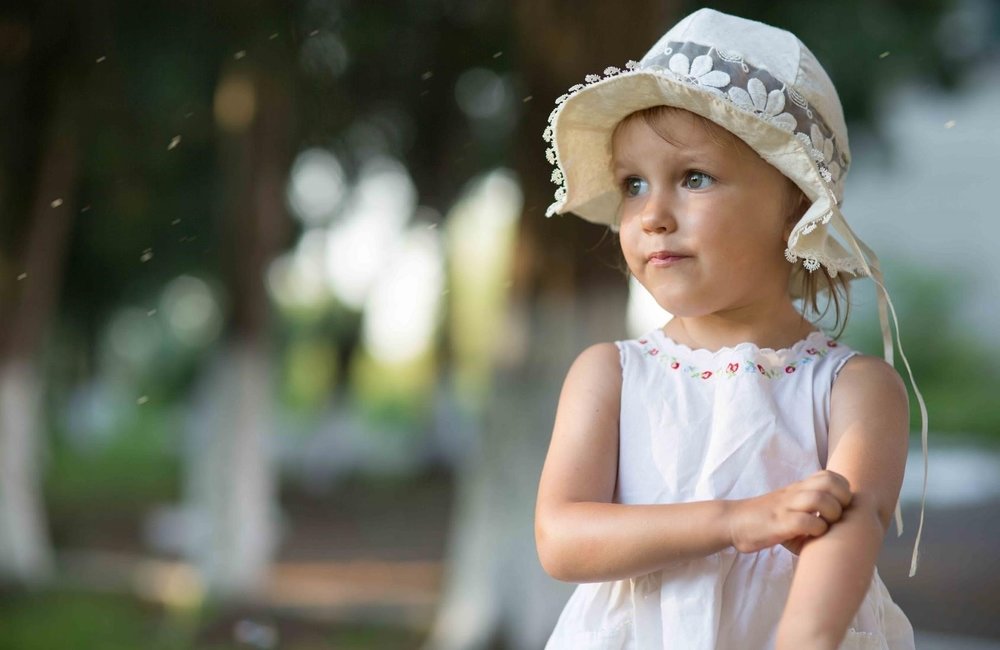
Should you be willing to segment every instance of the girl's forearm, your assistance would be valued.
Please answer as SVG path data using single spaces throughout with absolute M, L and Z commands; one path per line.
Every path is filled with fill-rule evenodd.
M 856 495 L 850 507 L 844 511 L 843 517 L 823 536 L 810 541 L 803 547 L 778 632 L 777 650 L 835 650 L 840 644 L 870 585 L 876 560 L 884 537 L 885 527 L 880 519 L 874 502 L 861 495 Z
M 715 500 L 698 502 L 660 505 L 629 505 L 595 502 L 568 503 L 539 514 L 537 521 L 538 552 L 543 566 L 549 574 L 558 579 L 571 582 L 591 582 L 615 580 L 639 576 L 660 569 L 673 562 L 710 555 L 731 545 L 727 514 L 731 502 Z

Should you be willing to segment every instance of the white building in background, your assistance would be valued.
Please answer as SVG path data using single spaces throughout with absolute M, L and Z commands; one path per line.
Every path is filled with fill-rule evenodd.
M 1000 247 L 1000 202 L 997 198 L 997 187 L 1000 182 L 1000 127 L 996 121 L 1000 110 L 1000 59 L 968 74 L 963 87 L 951 93 L 914 85 L 903 86 L 889 94 L 878 117 L 887 148 L 883 152 L 857 136 L 852 143 L 853 160 L 846 187 L 844 214 L 857 232 L 875 250 L 887 267 L 890 290 L 900 282 L 892 274 L 893 266 L 903 265 L 959 275 L 965 290 L 958 300 L 961 306 L 958 320 L 975 336 L 1000 349 Z

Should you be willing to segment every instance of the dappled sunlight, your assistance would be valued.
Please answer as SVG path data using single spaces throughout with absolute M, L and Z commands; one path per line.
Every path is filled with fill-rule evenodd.
M 342 216 L 330 229 L 326 265 L 327 279 L 338 299 L 351 308 L 361 309 L 373 284 L 383 268 L 391 262 L 401 242 L 404 225 L 410 220 L 416 205 L 416 190 L 404 166 L 391 158 L 380 157 L 368 161 L 362 169 L 357 184 L 352 190 Z
M 447 244 L 450 263 L 451 307 L 451 343 L 455 351 L 456 390 L 470 398 L 479 399 L 488 388 L 490 373 L 495 356 L 499 351 L 498 341 L 510 333 L 505 331 L 507 296 L 510 287 L 516 229 L 524 199 L 520 186 L 511 170 L 493 170 L 469 182 L 447 216 Z
M 470 118 L 479 119 L 486 119 L 498 117 L 503 110 L 509 108 L 511 98 L 510 93 L 502 78 L 493 71 L 485 68 L 473 68 L 464 72 L 458 79 L 455 86 L 455 96 L 460 107 Z
M 285 310 L 314 311 L 327 305 L 332 296 L 331 288 L 326 280 L 325 274 L 329 235 L 325 228 L 313 228 L 305 231 L 292 251 L 280 255 L 269 266 L 266 276 L 268 291 L 274 301 Z
M 336 157 L 328 150 L 317 148 L 310 148 L 300 153 L 292 166 L 288 188 L 288 199 L 294 215 L 300 219 L 308 226 L 316 226 L 328 223 L 341 203 L 346 191 L 344 171 Z
M 149 364 L 157 354 L 162 343 L 162 333 L 157 322 L 149 317 L 146 311 L 133 307 L 121 309 L 114 317 L 106 330 L 106 340 L 110 349 L 118 359 L 135 368 L 142 368 Z
M 174 279 L 164 289 L 160 302 L 162 312 L 173 336 L 184 345 L 195 348 L 200 348 L 210 343 L 218 337 L 222 328 L 222 313 L 215 294 L 206 282 L 196 277 L 185 275 Z
M 436 230 L 417 227 L 410 230 L 401 246 L 386 260 L 387 266 L 375 282 L 366 300 L 362 325 L 362 341 L 374 359 L 389 365 L 409 361 L 431 350 L 440 318 L 444 277 L 442 247 Z
M 257 95 L 252 80 L 244 74 L 233 73 L 224 77 L 218 85 L 215 94 L 213 107 L 215 118 L 220 127 L 226 131 L 236 133 L 244 131 L 252 122 L 257 110 Z

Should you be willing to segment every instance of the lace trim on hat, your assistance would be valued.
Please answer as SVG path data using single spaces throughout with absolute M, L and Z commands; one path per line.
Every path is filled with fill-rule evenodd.
M 546 210 L 546 216 L 552 216 L 563 206 L 567 195 L 566 177 L 555 144 L 554 124 L 566 101 L 582 89 L 615 77 L 652 73 L 678 80 L 696 87 L 794 135 L 811 158 L 819 174 L 839 204 L 842 200 L 843 180 L 849 165 L 849 158 L 840 146 L 834 133 L 822 117 L 795 88 L 773 77 L 768 70 L 747 64 L 739 53 L 691 43 L 671 42 L 663 51 L 645 57 L 641 63 L 633 60 L 628 61 L 623 69 L 611 66 L 605 69 L 602 75 L 588 74 L 584 84 L 576 84 L 555 100 L 556 106 L 550 114 L 542 138 L 551 145 L 544 151 L 548 162 L 555 166 L 550 180 L 558 186 L 554 195 L 555 200 Z M 855 259 L 831 260 L 823 259 L 822 263 L 833 277 L 840 271 L 856 273 L 861 270 Z M 798 255 L 786 250 L 786 258 L 793 263 L 801 257 L 804 268 L 811 272 L 820 268 L 820 260 L 815 257 Z M 802 233 L 807 234 L 830 219 L 829 213 L 804 226 Z
M 793 253 L 790 248 L 785 248 L 784 255 L 788 263 L 795 264 L 801 259 L 804 268 L 811 273 L 819 269 L 823 265 L 826 269 L 829 277 L 834 278 L 841 272 L 845 272 L 855 275 L 868 275 L 863 265 L 855 257 L 833 258 L 823 256 L 822 263 L 817 256 L 808 254 L 804 255 Z M 815 229 L 817 221 L 807 225 L 805 229 L 811 230 Z M 829 219 L 819 220 L 819 223 L 825 223 Z

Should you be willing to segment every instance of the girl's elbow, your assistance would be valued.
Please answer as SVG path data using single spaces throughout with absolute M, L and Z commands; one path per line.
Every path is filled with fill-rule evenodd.
M 558 535 L 553 534 L 551 523 L 541 518 L 536 518 L 535 533 L 536 549 L 540 563 L 544 571 L 551 577 L 557 580 L 567 582 L 575 582 L 572 568 L 571 551 Z
M 538 546 L 538 553 L 539 559 L 543 569 L 550 577 L 563 582 L 573 582 L 572 575 L 566 566 L 566 564 L 558 553 L 554 553 L 551 549 L 546 547 L 543 551 L 543 546 Z

